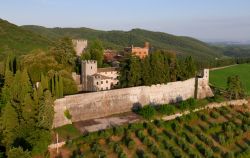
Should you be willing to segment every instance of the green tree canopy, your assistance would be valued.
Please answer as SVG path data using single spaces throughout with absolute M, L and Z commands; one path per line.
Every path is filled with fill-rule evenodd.
M 98 66 L 98 67 L 102 67 L 103 63 L 103 60 L 104 56 L 103 58 L 104 49 L 102 44 L 100 40 L 94 40 L 90 45 L 88 50 L 91 58 L 93 60 L 97 60 Z M 88 58 L 88 57 L 89 56 L 85 57 Z

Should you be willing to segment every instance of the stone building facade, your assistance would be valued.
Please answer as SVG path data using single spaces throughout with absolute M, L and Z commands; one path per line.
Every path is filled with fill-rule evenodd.
M 145 42 L 145 44 L 143 48 L 141 47 L 135 47 L 132 45 L 131 47 L 127 48 L 125 48 L 125 52 L 126 51 L 132 54 L 133 55 L 137 56 L 141 59 L 142 59 L 149 55 L 149 51 L 150 47 L 148 42 Z
M 53 126 L 57 127 L 74 122 L 98 118 L 130 111 L 137 106 L 142 106 L 150 104 L 153 105 L 166 104 L 180 101 L 185 100 L 191 98 L 195 98 L 200 99 L 213 96 L 213 92 L 209 86 L 209 70 L 204 70 L 203 76 L 196 78 L 192 78 L 184 81 L 172 82 L 165 84 L 161 84 L 149 86 L 143 86 L 127 88 L 104 91 L 89 93 L 78 94 L 64 97 L 55 101 L 55 105 L 54 107 L 55 113 Z M 65 110 L 69 110 L 69 111 L 72 116 L 70 120 L 65 117 L 64 112 Z
M 97 68 L 97 61 L 93 60 L 86 60 L 81 62 L 81 79 L 82 87 L 83 91 L 87 91 L 91 92 L 96 91 L 109 90 L 113 88 L 114 86 L 118 84 L 118 73 L 117 68 L 112 67 L 106 68 Z
M 77 56 L 81 56 L 84 51 L 87 47 L 88 45 L 88 41 L 87 40 L 73 39 L 72 41 L 74 49 L 75 49 Z

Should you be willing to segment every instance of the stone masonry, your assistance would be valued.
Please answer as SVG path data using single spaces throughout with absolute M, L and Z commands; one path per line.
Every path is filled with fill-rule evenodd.
M 172 82 L 167 84 L 135 87 L 105 91 L 96 92 L 90 93 L 86 93 L 68 96 L 56 100 L 54 106 L 55 114 L 54 118 L 53 127 L 59 127 L 74 122 L 97 118 L 108 116 L 113 114 L 117 114 L 130 111 L 135 107 L 139 106 L 143 106 L 149 104 L 165 104 L 173 102 L 176 102 L 190 98 L 196 97 L 200 99 L 207 97 L 214 96 L 208 84 L 209 70 L 204 70 L 203 78 L 192 78 L 184 81 Z M 64 112 L 67 108 L 72 116 L 71 120 L 69 120 L 64 116 Z

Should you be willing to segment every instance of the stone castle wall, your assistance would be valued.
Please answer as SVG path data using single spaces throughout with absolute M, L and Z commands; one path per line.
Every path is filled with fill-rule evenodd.
M 128 88 L 97 92 L 80 94 L 75 95 L 67 96 L 61 99 L 57 99 L 54 106 L 55 112 L 53 127 L 59 127 L 74 122 L 96 118 L 104 117 L 109 115 L 116 114 L 129 111 L 133 108 L 139 105 L 143 106 L 149 104 L 163 104 L 185 100 L 189 98 L 195 97 L 195 93 L 197 92 L 197 98 L 203 98 L 214 95 L 208 85 L 208 79 L 204 78 L 200 78 L 197 80 L 194 78 L 192 78 L 184 81 L 173 82 L 166 84 L 162 85 L 144 86 Z M 68 120 L 64 115 L 64 112 L 67 108 L 72 116 L 72 120 Z
M 81 56 L 81 55 L 85 49 L 86 49 L 88 45 L 88 41 L 86 40 L 73 39 L 72 42 L 77 55 L 77 56 Z

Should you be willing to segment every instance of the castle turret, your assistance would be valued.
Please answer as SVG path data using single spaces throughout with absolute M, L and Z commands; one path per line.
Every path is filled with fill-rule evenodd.
M 84 91 L 88 91 L 87 86 L 88 80 L 88 76 L 95 75 L 93 74 L 97 73 L 97 61 L 95 60 L 85 60 L 81 62 L 81 78 L 82 76 L 81 81 L 82 81 L 83 89 Z

